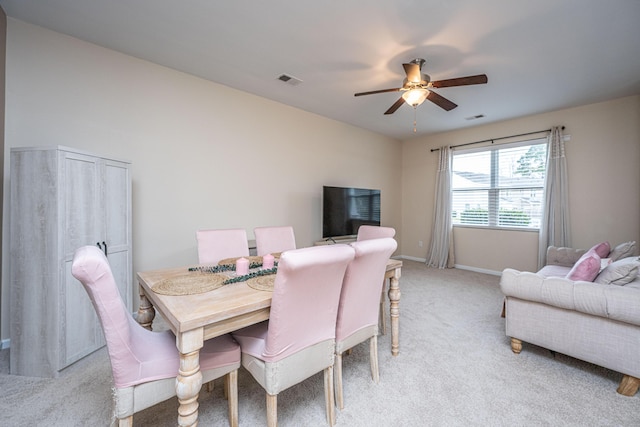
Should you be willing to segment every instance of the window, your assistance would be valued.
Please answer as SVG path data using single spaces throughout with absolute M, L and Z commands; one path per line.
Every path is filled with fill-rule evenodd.
M 517 228 L 540 229 L 541 215 L 544 202 L 544 185 L 546 170 L 546 159 L 547 143 L 543 138 L 515 143 L 454 152 L 452 163 L 452 221 L 454 225 L 460 225 L 499 228 Z

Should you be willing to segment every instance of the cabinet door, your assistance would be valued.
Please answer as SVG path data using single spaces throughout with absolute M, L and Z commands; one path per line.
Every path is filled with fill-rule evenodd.
M 122 298 L 128 310 L 132 311 L 132 278 L 130 272 L 132 271 L 131 234 L 131 184 L 130 171 L 126 163 L 105 160 L 103 168 L 103 177 L 102 182 L 103 186 L 102 197 L 104 220 L 104 241 L 107 245 L 109 262 Z
M 60 165 L 61 181 L 60 196 L 61 222 L 59 230 L 63 256 L 60 266 L 61 317 L 60 328 L 60 368 L 67 366 L 104 345 L 104 340 L 97 316 L 86 292 L 80 283 L 71 276 L 71 264 L 75 250 L 86 245 L 95 245 L 101 233 L 100 220 L 102 214 L 99 203 L 99 158 L 66 152 L 61 152 L 59 157 Z
M 64 174 L 61 181 L 63 184 L 60 191 L 65 193 L 61 195 L 61 204 L 63 223 L 61 229 L 65 258 L 71 259 L 76 249 L 86 245 L 95 245 L 103 233 L 100 224 L 100 219 L 102 215 L 99 202 L 100 198 L 99 189 L 99 158 L 63 152 L 60 159 L 64 164 L 60 172 Z

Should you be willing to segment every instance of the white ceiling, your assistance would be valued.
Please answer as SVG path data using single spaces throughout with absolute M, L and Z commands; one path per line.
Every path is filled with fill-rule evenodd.
M 0 0 L 7 15 L 121 52 L 273 100 L 398 139 L 466 127 L 621 97 L 640 93 L 640 0 L 367 0 L 317 1 L 283 0 L 255 1 L 247 0 L 133 0 Z M 413 132 L 414 110 L 405 104 L 393 115 L 382 115 L 400 96 L 396 92 L 354 97 L 353 93 L 401 86 L 404 75 L 402 64 L 416 58 L 427 59 L 423 70 L 435 80 L 486 73 L 490 82 L 484 85 L 436 89 L 437 93 L 460 105 L 449 113 L 428 101 L 417 108 L 417 134 Z M 286 73 L 303 81 L 295 87 L 276 78 Z M 484 114 L 482 119 L 467 121 L 467 117 Z

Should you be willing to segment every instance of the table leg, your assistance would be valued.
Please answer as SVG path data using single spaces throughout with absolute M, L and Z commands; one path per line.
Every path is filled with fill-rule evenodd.
M 391 350 L 393 356 L 397 356 L 399 353 L 399 302 L 401 294 L 399 287 L 399 280 L 401 273 L 401 268 L 395 268 L 393 276 L 390 277 L 390 285 L 388 294 L 390 302 L 391 335 L 391 339 L 392 343 Z
M 180 364 L 178 374 L 176 378 L 176 393 L 179 402 L 178 415 L 178 426 L 197 426 L 198 422 L 198 397 L 202 384 L 202 375 L 199 364 L 199 352 L 203 345 L 203 328 L 183 332 L 176 337 L 177 346 L 180 353 Z
M 385 308 L 385 303 L 386 303 L 385 299 L 386 283 L 387 279 L 385 275 L 382 286 L 381 298 L 380 300 L 379 327 L 382 335 L 386 335 L 387 331 L 387 326 Z
M 152 324 L 155 317 L 155 309 L 146 296 L 142 287 L 143 286 L 139 286 L 139 290 L 140 300 L 139 308 L 137 314 L 137 321 L 140 325 L 149 330 L 152 330 Z

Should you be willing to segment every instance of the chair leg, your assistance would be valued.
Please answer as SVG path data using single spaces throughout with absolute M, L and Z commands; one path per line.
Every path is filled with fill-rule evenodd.
M 370 362 L 371 372 L 372 378 L 375 383 L 379 383 L 379 377 L 378 354 L 377 337 L 375 334 L 370 340 Z
M 342 354 L 335 354 L 334 369 L 335 369 L 334 376 L 335 392 L 336 404 L 338 408 L 342 410 L 344 407 L 343 394 L 342 371 Z
M 230 427 L 238 427 L 239 423 L 238 418 L 238 393 L 237 386 L 238 374 L 238 370 L 234 370 L 225 376 L 225 384 L 224 388 L 227 393 L 228 405 L 228 411 L 229 423 Z
M 271 395 L 266 393 L 267 417 L 267 427 L 277 427 L 277 395 Z
M 126 418 L 118 419 L 118 427 L 133 427 L 133 415 L 130 416 Z
M 330 426 L 333 427 L 335 423 L 335 409 L 334 390 L 333 383 L 334 385 L 333 372 L 333 366 L 330 366 L 324 370 L 325 401 L 327 420 Z
M 207 383 L 207 389 L 206 387 L 207 392 L 212 393 L 214 389 L 214 382 L 213 380 Z M 226 389 L 225 392 L 226 394 Z

